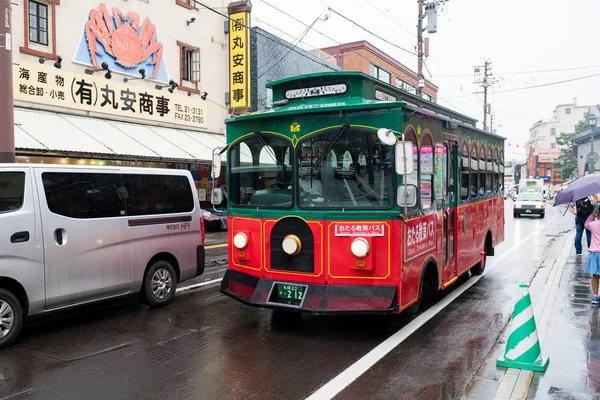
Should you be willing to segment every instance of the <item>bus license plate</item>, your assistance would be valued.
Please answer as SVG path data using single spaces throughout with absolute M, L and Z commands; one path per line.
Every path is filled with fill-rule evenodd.
M 284 284 L 278 283 L 277 288 L 278 298 L 285 300 L 289 300 L 301 302 L 303 300 L 306 287 L 297 285 L 288 284 Z

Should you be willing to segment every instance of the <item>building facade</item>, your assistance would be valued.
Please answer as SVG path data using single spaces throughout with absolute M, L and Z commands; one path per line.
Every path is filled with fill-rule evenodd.
M 272 103 L 271 89 L 266 88 L 267 83 L 298 75 L 341 70 L 341 68 L 271 33 L 260 27 L 254 26 L 251 33 L 251 57 L 252 107 L 254 111 L 267 109 Z
M 13 88 L 15 103 L 15 142 L 17 162 L 93 165 L 111 165 L 183 168 L 191 170 L 199 186 L 205 187 L 209 178 L 213 148 L 224 146 L 224 119 L 228 116 L 224 94 L 228 92 L 227 41 L 223 17 L 197 8 L 193 0 L 130 1 L 108 0 L 14 0 L 12 11 L 13 49 Z M 206 0 L 210 6 L 222 8 L 228 4 L 220 0 Z
M 314 52 L 320 56 L 324 53 L 328 55 L 325 58 L 333 62 L 339 67 L 344 70 L 360 71 L 413 94 L 415 94 L 418 81 L 416 72 L 407 67 L 376 47 L 366 41 L 359 41 L 331 47 L 323 48 Z M 426 80 L 422 92 L 425 99 L 433 102 L 437 102 L 437 97 L 438 87 L 432 83 Z
M 561 155 L 560 149 L 555 148 L 541 149 L 535 149 L 531 146 L 526 163 L 526 175 L 521 175 L 520 179 L 530 178 L 543 179 L 545 184 L 550 185 L 559 185 L 568 178 L 561 176 L 561 167 L 555 164 L 555 160 Z
M 577 105 L 577 100 L 575 97 L 572 103 L 559 105 L 554 109 L 552 118 L 543 119 L 535 123 L 529 130 L 529 138 L 527 142 L 528 152 L 531 147 L 536 149 L 540 148 L 544 149 L 548 148 L 551 149 L 557 147 L 556 138 L 561 133 L 570 133 L 574 132 L 574 126 L 585 117 L 585 114 L 589 112 L 590 108 L 595 106 Z

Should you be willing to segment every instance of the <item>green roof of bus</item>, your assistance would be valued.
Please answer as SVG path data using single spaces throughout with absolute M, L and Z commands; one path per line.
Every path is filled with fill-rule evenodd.
M 431 102 L 358 71 L 332 71 L 326 72 L 301 75 L 267 83 L 266 87 L 273 89 L 273 103 L 285 100 L 285 92 L 289 90 L 312 87 L 323 85 L 331 85 L 343 83 L 347 85 L 347 91 L 342 94 L 308 97 L 296 99 L 288 99 L 287 104 L 262 111 L 253 112 L 227 119 L 227 123 L 243 120 L 283 115 L 305 113 L 326 112 L 334 110 L 347 110 L 377 108 L 387 108 L 406 107 L 408 102 L 431 110 L 438 114 L 442 114 L 451 119 L 455 119 L 474 128 L 477 120 Z M 376 90 L 396 98 L 397 101 L 384 101 L 376 99 Z

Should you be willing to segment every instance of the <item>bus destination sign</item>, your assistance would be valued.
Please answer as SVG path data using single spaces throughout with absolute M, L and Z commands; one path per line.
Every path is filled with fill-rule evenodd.
M 338 94 L 342 94 L 346 93 L 347 89 L 347 84 L 335 84 L 333 85 L 329 85 L 296 89 L 288 90 L 285 93 L 286 99 L 294 99 L 308 97 L 314 97 L 332 95 Z

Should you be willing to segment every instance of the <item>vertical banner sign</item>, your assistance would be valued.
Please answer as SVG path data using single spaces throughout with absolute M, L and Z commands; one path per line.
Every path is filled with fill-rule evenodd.
M 229 55 L 230 89 L 229 93 L 230 113 L 237 114 L 245 113 L 250 110 L 251 105 L 250 86 L 250 30 L 247 28 L 250 24 L 250 6 L 245 2 L 236 2 L 229 5 L 229 45 Z

